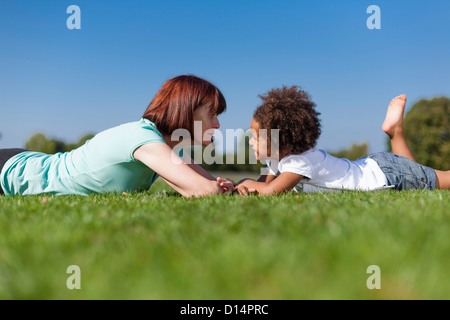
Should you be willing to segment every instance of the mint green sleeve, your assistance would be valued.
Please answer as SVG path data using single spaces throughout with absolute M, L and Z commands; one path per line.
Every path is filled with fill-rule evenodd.
M 139 126 L 136 129 L 130 136 L 128 146 L 129 144 L 129 154 L 131 159 L 135 160 L 133 156 L 134 151 L 141 146 L 145 144 L 152 143 L 162 143 L 166 144 L 161 133 L 157 129 L 153 123 L 145 119 L 141 119 Z
M 145 144 L 152 143 L 162 143 L 166 144 L 161 134 L 153 123 L 145 119 L 141 119 L 139 125 L 136 129 L 130 136 L 129 147 L 130 145 L 129 154 L 131 159 L 135 160 L 133 156 L 134 151 L 141 146 Z M 183 148 L 173 150 L 181 159 L 184 154 Z

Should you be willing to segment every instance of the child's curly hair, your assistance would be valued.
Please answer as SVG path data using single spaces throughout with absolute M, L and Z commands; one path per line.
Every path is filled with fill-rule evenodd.
M 315 103 L 311 101 L 308 93 L 304 91 L 298 86 L 291 86 L 290 88 L 283 86 L 282 88 L 272 89 L 265 95 L 258 95 L 264 101 L 255 111 L 253 117 L 258 123 L 261 129 L 267 129 L 267 136 L 271 138 L 270 129 L 279 129 L 279 137 L 280 155 L 283 157 L 289 154 L 300 154 L 314 147 L 321 133 L 321 125 L 318 116 L 321 114 L 315 111 Z M 270 147 L 270 138 L 267 141 L 269 149 Z

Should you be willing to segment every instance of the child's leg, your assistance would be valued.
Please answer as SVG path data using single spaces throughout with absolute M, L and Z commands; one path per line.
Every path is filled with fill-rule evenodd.
M 436 189 L 450 189 L 450 171 L 443 171 L 435 170 L 436 176 Z
M 403 116 L 406 103 L 406 95 L 403 94 L 393 99 L 389 105 L 386 116 L 385 120 L 382 127 L 383 131 L 388 134 L 391 140 L 392 153 L 408 158 L 416 162 L 416 161 L 406 141 L 403 131 Z
M 403 130 L 403 118 L 406 101 L 406 95 L 403 94 L 393 99 L 389 105 L 384 123 L 382 127 L 383 131 L 388 134 L 391 139 L 392 153 L 408 158 L 417 163 L 406 141 Z M 434 170 L 436 174 L 436 189 L 450 189 L 450 171 L 446 171 Z

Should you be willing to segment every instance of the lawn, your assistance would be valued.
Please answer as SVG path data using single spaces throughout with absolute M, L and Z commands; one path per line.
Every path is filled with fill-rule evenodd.
M 180 197 L 159 180 L 149 192 L 136 194 L 113 194 L 90 196 L 57 196 L 0 197 L 0 299 L 450 299 L 450 204 L 448 191 L 410 191 L 352 192 L 317 194 L 302 194 L 288 193 L 279 197 L 225 196 L 188 199 Z M 65 273 L 69 265 L 78 265 L 81 271 L 81 289 L 69 290 L 65 282 L 71 274 Z M 366 271 L 370 265 L 380 266 L 381 289 L 368 289 L 366 282 L 370 275 Z

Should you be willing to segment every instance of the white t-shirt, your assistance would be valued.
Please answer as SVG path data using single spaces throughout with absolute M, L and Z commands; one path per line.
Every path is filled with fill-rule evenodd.
M 375 190 L 388 188 L 386 176 L 375 161 L 369 158 L 363 158 L 353 161 L 341 158 L 337 158 L 320 149 L 313 148 L 301 154 L 285 156 L 280 162 L 273 160 L 265 160 L 268 166 L 269 174 L 277 176 L 284 172 L 289 172 L 304 176 L 293 190 L 299 192 L 333 191 L 340 190 Z

